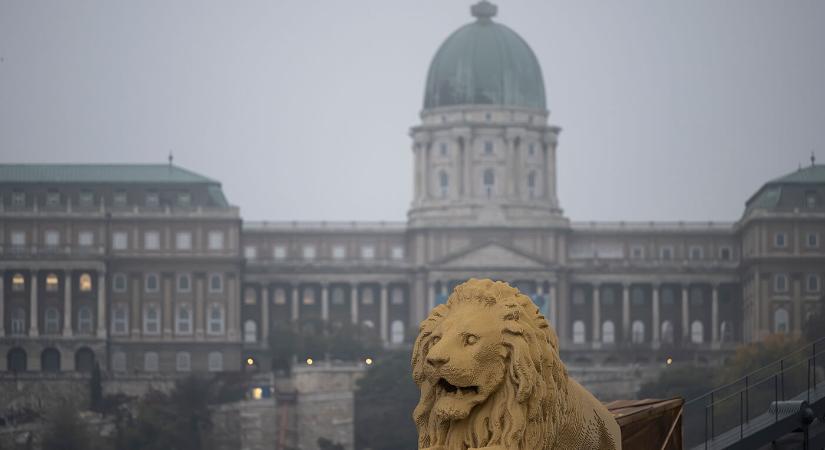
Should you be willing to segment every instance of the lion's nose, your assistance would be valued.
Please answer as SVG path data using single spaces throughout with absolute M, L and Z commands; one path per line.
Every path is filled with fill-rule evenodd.
M 440 368 L 443 365 L 449 361 L 449 357 L 444 355 L 428 355 L 426 359 L 428 363 L 436 368 Z

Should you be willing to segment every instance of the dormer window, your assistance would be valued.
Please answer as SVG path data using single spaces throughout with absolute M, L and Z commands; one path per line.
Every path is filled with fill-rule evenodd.
M 817 205 L 817 197 L 816 192 L 812 191 L 808 191 L 805 195 L 806 207 L 810 209 L 815 208 Z
M 188 192 L 179 192 L 177 195 L 177 205 L 180 207 L 189 207 L 191 204 L 191 194 Z
M 145 198 L 145 206 L 152 208 L 160 206 L 160 200 L 158 192 L 151 191 L 146 193 Z

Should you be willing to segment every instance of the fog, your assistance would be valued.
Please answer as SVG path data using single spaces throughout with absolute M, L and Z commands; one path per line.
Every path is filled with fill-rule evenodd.
M 240 206 L 245 219 L 404 220 L 411 197 L 412 159 L 408 128 L 418 122 L 427 67 L 440 43 L 455 29 L 471 20 L 468 1 L 248 1 L 243 3 L 208 1 L 2 1 L 0 5 L 0 162 L 165 162 L 170 150 L 178 164 L 221 181 L 231 202 Z M 751 0 L 671 2 L 654 1 L 500 0 L 497 20 L 516 30 L 534 49 L 543 69 L 552 123 L 563 126 L 558 155 L 559 197 L 566 214 L 575 220 L 734 220 L 742 213 L 744 201 L 763 183 L 808 163 L 813 150 L 825 161 L 825 2 Z

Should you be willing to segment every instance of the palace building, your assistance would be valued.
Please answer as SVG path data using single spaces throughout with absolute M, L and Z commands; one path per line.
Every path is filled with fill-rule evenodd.
M 513 30 L 495 21 L 496 7 L 485 0 L 471 7 L 474 20 L 447 37 L 430 64 L 420 122 L 411 127 L 414 191 L 407 222 L 246 222 L 224 196 L 219 182 L 173 165 L 0 165 L 0 372 L 84 372 L 98 363 L 115 378 L 117 374 L 240 371 L 247 356 L 265 362 L 270 333 L 278 327 L 293 326 L 309 334 L 333 327 L 356 324 L 390 347 L 408 347 L 431 307 L 444 302 L 454 286 L 472 276 L 508 280 L 530 295 L 557 330 L 565 358 L 577 364 L 656 364 L 670 356 L 711 363 L 725 357 L 739 343 L 759 340 L 772 333 L 799 334 L 808 315 L 818 306 L 825 274 L 825 166 L 814 164 L 768 182 L 748 200 L 737 222 L 575 222 L 564 215 L 556 190 L 556 158 L 561 129 L 550 122 L 540 64 L 527 43 Z

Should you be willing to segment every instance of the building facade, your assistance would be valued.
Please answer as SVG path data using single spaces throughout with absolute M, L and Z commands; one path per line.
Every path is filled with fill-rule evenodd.
M 564 216 L 556 191 L 556 155 L 561 129 L 548 121 L 541 67 L 527 43 L 513 31 L 493 20 L 497 8 L 485 0 L 471 7 L 475 20 L 454 32 L 437 51 L 429 69 L 420 124 L 411 127 L 414 193 L 406 222 L 242 222 L 237 208 L 227 204 L 218 182 L 174 166 L 0 165 L 0 248 L 3 283 L 0 298 L 0 371 L 87 371 L 97 362 L 113 374 L 239 370 L 248 356 L 265 362 L 271 331 L 285 325 L 309 333 L 356 324 L 390 347 L 407 347 L 430 308 L 445 301 L 454 286 L 472 276 L 508 280 L 530 295 L 557 330 L 566 360 L 579 364 L 658 364 L 668 357 L 710 362 L 725 357 L 738 343 L 759 340 L 772 333 L 800 334 L 805 320 L 818 306 L 825 274 L 825 253 L 820 242 L 825 226 L 825 166 L 812 165 L 767 183 L 748 200 L 741 219 L 733 223 L 694 222 L 575 222 Z

